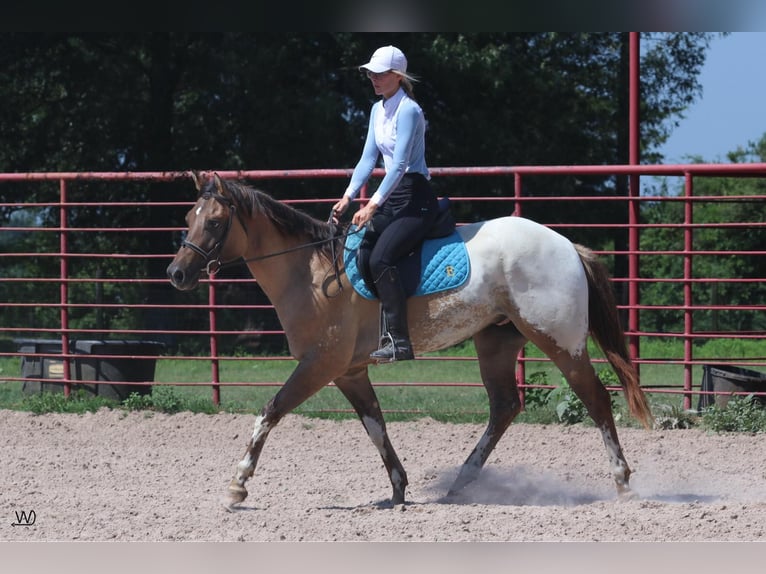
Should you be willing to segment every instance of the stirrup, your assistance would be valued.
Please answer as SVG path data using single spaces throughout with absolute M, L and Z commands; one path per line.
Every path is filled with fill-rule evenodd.
M 379 348 L 371 353 L 370 358 L 374 359 L 379 363 L 391 362 L 415 359 L 410 342 L 405 340 L 405 344 L 397 346 L 393 338 L 389 332 L 386 332 L 381 339 Z
M 393 362 L 395 359 L 395 351 L 393 339 L 389 332 L 385 332 L 381 336 L 378 349 L 374 351 L 370 354 L 370 358 L 374 359 L 379 362 Z

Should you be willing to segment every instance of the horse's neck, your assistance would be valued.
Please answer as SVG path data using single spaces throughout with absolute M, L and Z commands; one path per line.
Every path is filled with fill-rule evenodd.
M 291 301 L 296 293 L 304 293 L 309 297 L 312 289 L 314 269 L 317 265 L 317 254 L 309 239 L 283 235 L 274 226 L 271 221 L 259 223 L 257 240 L 250 242 L 250 247 L 245 257 L 250 271 L 270 301 L 277 307 L 284 300 Z

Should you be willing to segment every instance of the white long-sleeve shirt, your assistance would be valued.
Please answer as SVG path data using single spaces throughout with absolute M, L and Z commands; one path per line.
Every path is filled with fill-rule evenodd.
M 361 157 L 354 170 L 349 185 L 343 195 L 353 200 L 370 177 L 380 155 L 382 155 L 386 174 L 370 201 L 379 206 L 386 200 L 399 183 L 405 173 L 420 173 L 430 180 L 430 176 L 425 160 L 425 119 L 421 107 L 400 88 L 390 99 L 378 101 L 372 106 L 367 136 Z

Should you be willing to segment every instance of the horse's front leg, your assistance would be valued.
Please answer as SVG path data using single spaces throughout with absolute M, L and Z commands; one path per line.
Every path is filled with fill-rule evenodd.
M 229 486 L 226 508 L 231 510 L 235 505 L 245 500 L 248 495 L 245 483 L 254 473 L 262 449 L 269 432 L 281 417 L 274 416 L 272 407 L 273 403 L 273 398 L 262 410 L 256 420 L 252 437 L 248 443 L 245 455 L 237 465 L 235 475 Z
M 408 484 L 407 475 L 392 445 L 388 436 L 385 423 L 378 400 L 369 378 L 367 365 L 335 379 L 335 384 L 351 404 L 355 410 L 382 459 L 393 488 L 392 505 L 404 504 L 405 500 L 405 490 Z
M 331 380 L 332 374 L 328 369 L 324 368 L 309 360 L 301 361 L 281 388 L 275 395 L 264 407 L 256 419 L 252 436 L 248 443 L 244 458 L 237 464 L 235 474 L 228 488 L 228 495 L 225 504 L 227 509 L 232 510 L 235 505 L 244 501 L 248 494 L 245 483 L 254 473 L 261 452 L 268 435 L 281 419 L 327 384 Z

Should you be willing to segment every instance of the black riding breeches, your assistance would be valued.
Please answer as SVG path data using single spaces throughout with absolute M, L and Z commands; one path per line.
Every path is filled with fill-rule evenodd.
M 374 283 L 388 267 L 392 267 L 402 258 L 408 255 L 424 238 L 436 220 L 438 213 L 438 202 L 428 180 L 420 174 L 406 174 L 399 185 L 378 209 L 371 220 L 359 247 L 358 260 L 358 267 L 368 283 Z

